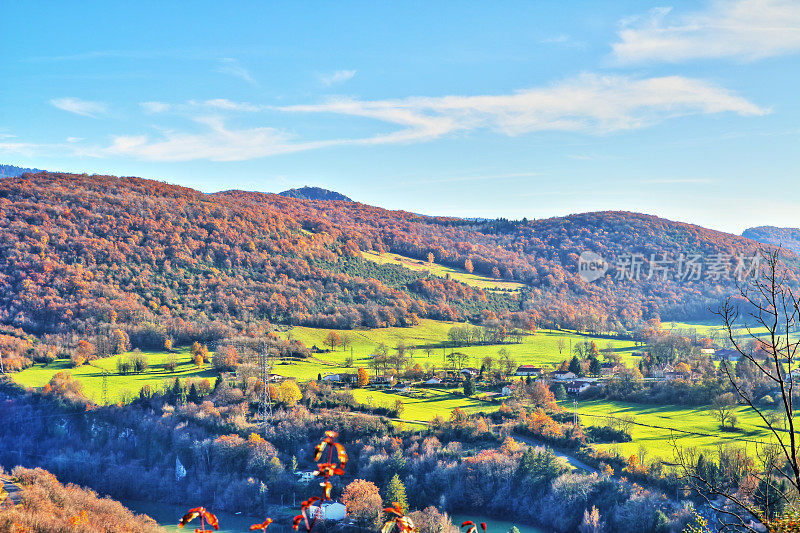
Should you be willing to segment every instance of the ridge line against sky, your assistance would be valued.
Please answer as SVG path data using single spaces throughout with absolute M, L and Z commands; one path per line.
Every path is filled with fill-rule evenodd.
M 37 11 L 37 3 L 0 7 L 1 70 L 12 83 L 0 93 L 0 156 L 6 162 L 35 167 L 152 177 L 210 191 L 231 187 L 275 191 L 308 184 L 344 191 L 368 203 L 418 212 L 459 216 L 530 218 L 609 209 L 639 211 L 735 232 L 754 224 L 790 225 L 800 201 L 794 186 L 800 130 L 800 107 L 791 90 L 800 75 L 800 2 L 781 0 L 735 0 L 704 2 L 576 4 L 561 8 L 513 2 L 455 10 L 440 6 L 370 6 L 352 3 L 305 8 L 241 3 L 219 14 L 202 2 L 194 12 L 147 3 L 134 7 L 91 4 Z M 770 210 L 753 209 L 753 183 L 783 191 Z M 35 12 L 39 27 L 16 24 Z M 449 184 L 458 181 L 470 184 L 454 192 Z

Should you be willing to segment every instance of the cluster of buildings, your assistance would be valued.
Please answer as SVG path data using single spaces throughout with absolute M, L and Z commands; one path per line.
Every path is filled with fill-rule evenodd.
M 513 375 L 517 377 L 561 383 L 569 394 L 578 394 L 592 387 L 600 386 L 607 380 L 618 374 L 619 366 L 609 362 L 601 363 L 599 374 L 591 377 L 581 377 L 568 370 L 551 371 L 535 365 L 519 365 Z M 433 376 L 421 381 L 414 382 L 391 376 L 370 376 L 369 386 L 384 389 L 388 392 L 410 392 L 413 385 L 420 386 L 456 386 L 467 378 L 476 379 L 480 373 L 479 369 L 472 367 L 466 367 L 459 370 L 440 370 Z M 653 369 L 643 380 L 653 382 L 664 382 L 682 379 L 694 379 L 698 376 L 679 365 L 664 364 Z M 738 361 L 740 354 L 734 350 L 705 348 L 700 350 L 702 354 L 716 361 Z M 340 372 L 324 375 L 323 381 L 339 385 L 354 385 L 357 381 L 357 374 Z M 506 396 L 512 393 L 513 383 L 503 387 L 502 392 L 488 394 L 494 396 Z M 632 352 L 633 357 L 642 357 L 648 355 L 646 352 Z

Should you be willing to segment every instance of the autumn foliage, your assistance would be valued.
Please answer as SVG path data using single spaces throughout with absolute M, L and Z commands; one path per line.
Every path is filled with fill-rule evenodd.
M 592 213 L 537 221 L 472 221 L 387 210 L 352 202 L 318 202 L 250 192 L 230 191 L 209 195 L 191 189 L 135 178 L 41 173 L 0 180 L 0 324 L 32 333 L 90 331 L 103 327 L 126 334 L 133 346 L 162 349 L 167 339 L 179 345 L 194 341 L 201 329 L 209 342 L 251 320 L 334 328 L 402 326 L 416 323 L 422 317 L 451 320 L 480 317 L 487 309 L 503 320 L 609 330 L 626 328 L 653 314 L 705 314 L 709 300 L 731 291 L 723 282 L 701 281 L 683 284 L 653 278 L 618 282 L 610 277 L 588 285 L 577 278 L 577 261 L 582 250 L 591 249 L 610 261 L 634 249 L 649 258 L 651 253 L 739 254 L 753 251 L 752 241 L 686 224 L 625 212 Z M 439 264 L 526 284 L 524 293 L 489 292 L 458 282 L 361 260 L 360 251 L 399 253 L 423 262 L 434 257 Z M 81 350 L 74 361 L 80 365 L 92 358 L 91 350 Z
M 26 469 L 18 466 L 13 473 L 18 484 L 22 486 L 21 497 L 21 504 L 16 506 L 0 506 L 0 531 L 19 532 L 50 531 L 84 531 L 88 533 L 118 531 L 126 531 L 132 533 L 141 533 L 163 531 L 153 520 L 141 515 L 135 515 L 118 502 L 107 498 L 99 498 L 95 492 L 71 484 L 63 485 L 50 473 L 41 469 Z

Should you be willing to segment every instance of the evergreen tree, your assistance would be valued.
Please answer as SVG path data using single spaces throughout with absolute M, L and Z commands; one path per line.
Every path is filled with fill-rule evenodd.
M 552 391 L 556 400 L 562 400 L 566 399 L 567 395 L 566 390 L 563 384 L 559 383 L 554 386 L 553 391 Z
M 580 361 L 577 356 L 573 356 L 568 366 L 568 370 L 577 376 L 582 375 L 582 370 Z
M 463 386 L 464 394 L 465 396 L 469 397 L 475 394 L 475 385 L 473 381 L 471 376 L 468 376 L 464 382 Z
M 405 486 L 400 479 L 399 475 L 395 474 L 391 479 L 387 488 L 385 506 L 390 507 L 396 502 L 400 505 L 404 512 L 408 512 L 408 504 Z
M 181 401 L 183 390 L 182 386 L 178 377 L 176 377 L 171 391 L 171 396 L 174 402 L 177 403 Z
M 195 404 L 199 404 L 200 400 L 200 396 L 194 383 L 192 383 L 188 394 L 187 399 L 190 402 Z
M 597 357 L 592 356 L 590 359 L 590 363 L 589 370 L 590 374 L 595 375 L 599 375 L 601 372 L 601 363 Z
M 656 533 L 670 533 L 670 523 L 669 519 L 664 512 L 659 509 L 655 512 L 654 519 L 653 529 L 652 530 Z

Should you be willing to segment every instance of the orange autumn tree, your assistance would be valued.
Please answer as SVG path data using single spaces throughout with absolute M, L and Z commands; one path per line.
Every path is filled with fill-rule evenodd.
M 543 409 L 539 408 L 529 415 L 527 419 L 529 429 L 534 433 L 544 437 L 555 438 L 561 437 L 564 435 L 560 425 L 545 413 Z
M 378 517 L 382 506 L 382 500 L 377 486 L 372 482 L 361 479 L 357 479 L 347 485 L 342 496 L 342 501 L 347 508 L 348 514 L 359 522 L 361 527 Z
M 360 367 L 357 372 L 357 386 L 360 388 L 364 388 L 369 382 L 369 377 L 367 372 L 365 368 Z

